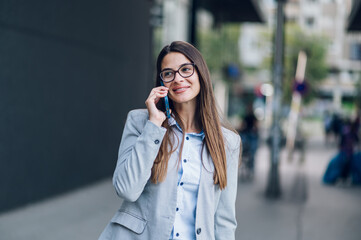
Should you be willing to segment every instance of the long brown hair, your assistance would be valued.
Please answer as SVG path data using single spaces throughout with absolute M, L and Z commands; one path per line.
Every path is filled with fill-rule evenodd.
M 193 63 L 194 63 L 199 77 L 200 87 L 200 92 L 197 97 L 197 117 L 199 126 L 201 126 L 205 135 L 204 142 L 205 146 L 211 157 L 214 165 L 214 184 L 219 184 L 220 189 L 224 189 L 227 184 L 227 167 L 226 160 L 225 145 L 221 128 L 220 116 L 216 108 L 216 104 L 209 72 L 207 65 L 200 52 L 195 47 L 188 43 L 181 41 L 175 41 L 163 48 L 160 53 L 157 60 L 157 71 L 156 86 L 161 86 L 160 77 L 161 65 L 164 57 L 171 52 L 179 52 L 189 59 Z M 152 168 L 151 182 L 156 183 L 164 180 L 167 174 L 168 162 L 171 154 L 176 150 L 173 131 L 171 127 L 168 125 L 168 121 L 164 121 L 163 127 L 168 128 L 163 140 L 158 154 Z M 178 123 L 183 129 L 183 123 L 175 110 L 171 99 L 169 99 L 170 107 L 172 110 L 173 115 Z M 164 110 L 164 106 L 163 101 L 159 101 L 158 107 Z M 182 140 L 181 150 L 183 146 L 183 142 Z

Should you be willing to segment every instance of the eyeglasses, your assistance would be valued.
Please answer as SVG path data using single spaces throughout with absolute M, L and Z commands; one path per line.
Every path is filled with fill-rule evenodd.
M 172 69 L 165 69 L 160 72 L 160 77 L 162 81 L 167 83 L 173 81 L 175 78 L 176 73 L 179 73 L 179 75 L 185 78 L 192 76 L 194 72 L 195 64 L 193 63 L 185 63 L 184 65 L 183 63 L 177 71 L 175 71 Z

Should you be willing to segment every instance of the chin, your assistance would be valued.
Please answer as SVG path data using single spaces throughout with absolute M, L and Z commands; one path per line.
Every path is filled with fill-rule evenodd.
M 176 104 L 183 104 L 191 102 L 193 102 L 191 101 L 195 98 L 176 98 L 171 100 Z

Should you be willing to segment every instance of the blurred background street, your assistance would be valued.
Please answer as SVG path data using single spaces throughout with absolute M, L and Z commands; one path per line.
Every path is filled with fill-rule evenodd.
M 0 0 L 0 240 L 96 239 L 121 203 L 112 187 L 111 179 L 117 159 L 117 152 L 127 114 L 131 109 L 145 108 L 144 102 L 154 85 L 156 56 L 163 46 L 177 40 L 188 41 L 200 50 L 209 68 L 217 102 L 225 120 L 243 137 L 243 162 L 240 167 L 237 203 L 237 239 L 248 240 L 361 240 L 361 234 L 361 98 L 361 0 L 180 0 L 112 1 L 58 0 L 48 1 Z

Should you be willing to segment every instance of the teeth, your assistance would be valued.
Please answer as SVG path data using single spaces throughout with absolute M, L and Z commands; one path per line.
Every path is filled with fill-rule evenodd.
M 187 89 L 185 88 L 180 88 L 175 90 L 176 91 L 180 91 L 184 89 Z

